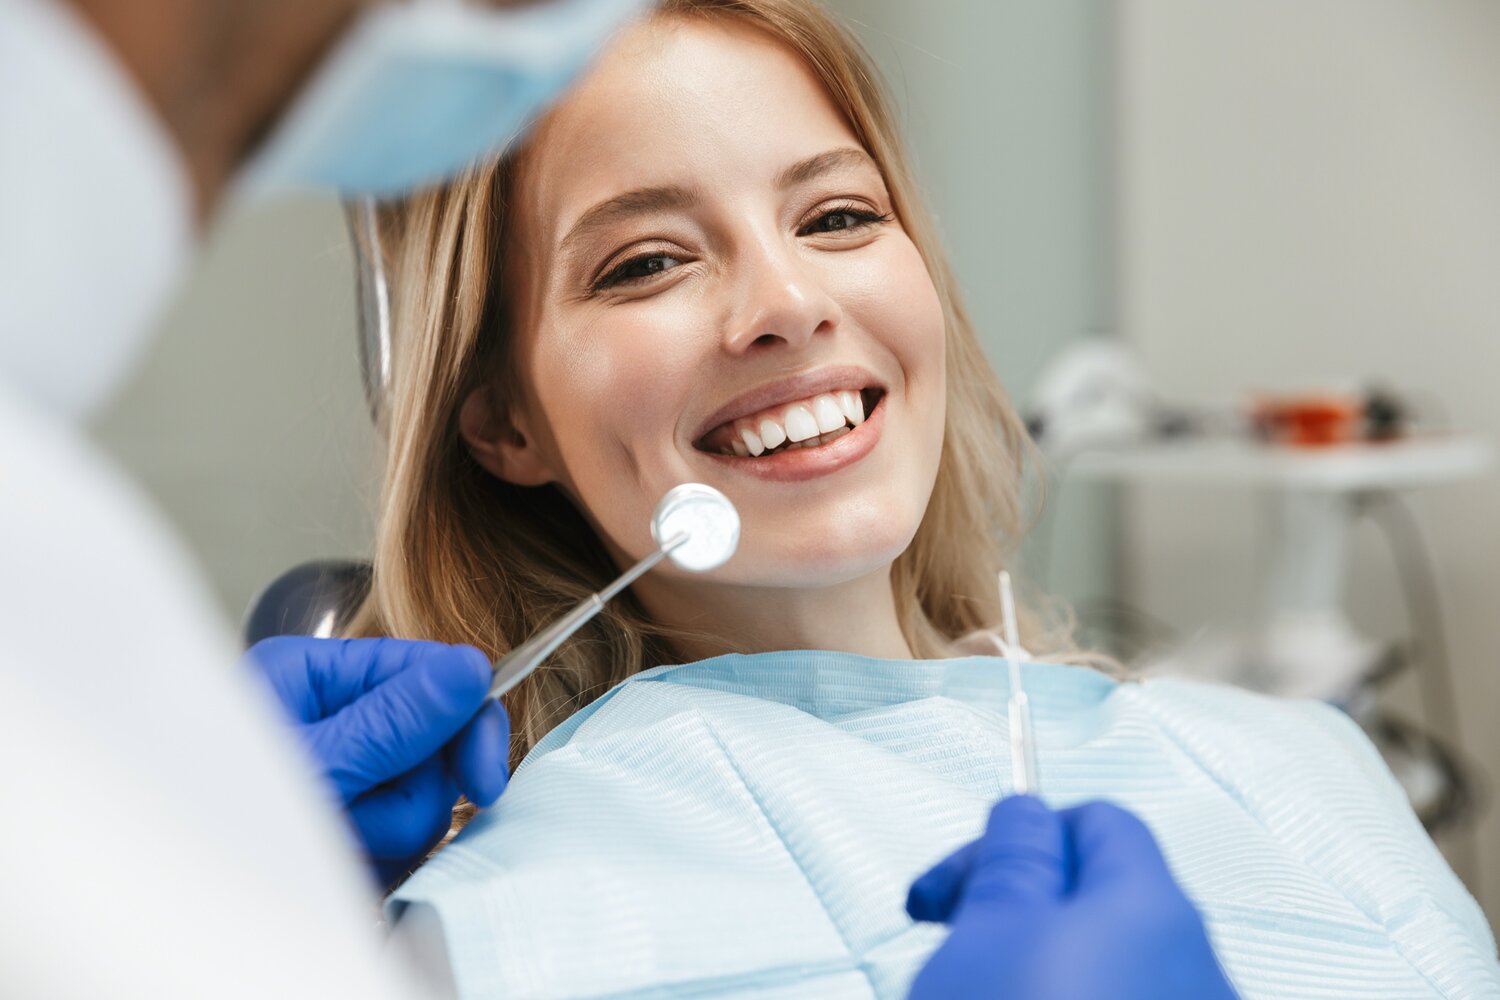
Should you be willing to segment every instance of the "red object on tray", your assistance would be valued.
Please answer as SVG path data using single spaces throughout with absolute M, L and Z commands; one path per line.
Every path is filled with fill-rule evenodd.
M 1252 405 L 1252 414 L 1256 427 L 1268 441 L 1298 447 L 1319 448 L 1363 440 L 1367 437 L 1364 400 L 1356 395 L 1332 393 L 1259 397 Z

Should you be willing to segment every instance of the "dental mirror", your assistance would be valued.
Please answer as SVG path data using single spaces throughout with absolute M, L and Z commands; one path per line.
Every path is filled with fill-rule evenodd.
M 680 567 L 691 572 L 705 572 L 723 565 L 736 551 L 740 533 L 740 521 L 736 509 L 723 493 L 704 484 L 688 483 L 677 486 L 666 494 L 658 505 L 652 520 L 652 534 L 658 545 L 664 547 L 679 534 L 687 534 L 687 541 L 668 550 L 669 558 Z
M 689 483 L 672 488 L 658 504 L 650 526 L 658 549 L 633 566 L 604 589 L 583 600 L 568 613 L 494 663 L 494 679 L 488 696 L 499 698 L 523 681 L 557 648 L 604 607 L 605 603 L 668 556 L 682 569 L 702 573 L 723 565 L 736 551 L 740 533 L 740 522 L 736 508 L 722 492 L 703 484 Z

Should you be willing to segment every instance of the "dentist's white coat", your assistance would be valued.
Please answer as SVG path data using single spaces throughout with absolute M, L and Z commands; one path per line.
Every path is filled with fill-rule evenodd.
M 235 645 L 185 553 L 147 500 L 86 440 L 81 421 L 128 373 L 156 310 L 189 257 L 192 239 L 186 187 L 172 149 L 124 75 L 82 25 L 45 0 L 0 0 L 0 997 L 91 997 L 386 997 L 397 993 L 391 969 L 378 962 L 374 894 L 338 820 L 289 743 L 266 693 L 238 667 Z

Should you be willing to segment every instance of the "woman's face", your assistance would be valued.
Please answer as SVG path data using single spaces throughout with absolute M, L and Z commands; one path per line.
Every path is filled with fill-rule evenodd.
M 682 482 L 707 482 L 733 499 L 743 520 L 741 549 L 712 579 L 760 587 L 825 587 L 886 569 L 911 541 L 926 508 L 937 470 L 944 429 L 944 326 L 940 303 L 923 261 L 897 219 L 879 170 L 811 73 L 789 49 L 744 25 L 657 21 L 636 27 L 617 41 L 575 91 L 540 125 L 518 169 L 505 264 L 523 398 L 508 401 L 512 433 L 482 444 L 466 418 L 464 431 L 482 461 L 504 478 L 527 485 L 555 481 L 574 498 L 623 562 L 653 549 L 648 522 L 661 495 Z

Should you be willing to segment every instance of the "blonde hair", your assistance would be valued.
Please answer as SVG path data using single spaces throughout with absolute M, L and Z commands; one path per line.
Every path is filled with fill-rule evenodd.
M 503 254 L 515 163 L 514 155 L 475 170 L 450 185 L 383 207 L 378 221 L 392 283 L 395 365 L 384 419 L 388 450 L 372 592 L 353 630 L 474 645 L 498 658 L 618 572 L 599 539 L 563 492 L 552 487 L 520 488 L 498 480 L 478 466 L 461 441 L 456 421 L 461 403 L 476 387 L 514 393 Z M 946 325 L 947 417 L 941 457 L 931 499 L 913 542 L 892 566 L 891 579 L 902 630 L 917 657 L 953 656 L 960 639 L 990 629 L 999 618 L 995 576 L 1023 534 L 1022 473 L 1031 445 L 1022 423 L 986 361 L 915 183 L 889 107 L 868 58 L 853 37 L 809 0 L 668 0 L 657 8 L 656 18 L 734 17 L 777 38 L 805 60 L 882 172 L 898 218 L 926 263 L 939 296 Z M 646 667 L 676 662 L 674 634 L 649 618 L 627 592 L 615 601 L 507 698 L 517 759 L 557 723 L 621 680 Z M 1023 616 L 1022 639 L 1034 654 L 1075 658 L 1066 627 L 1043 632 L 1034 616 Z

